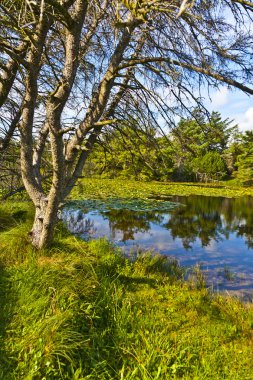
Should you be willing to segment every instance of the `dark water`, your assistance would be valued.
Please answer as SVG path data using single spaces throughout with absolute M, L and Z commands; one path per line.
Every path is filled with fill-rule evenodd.
M 71 232 L 78 234 L 84 238 L 90 237 L 94 238 L 105 236 L 127 251 L 136 251 L 140 249 L 157 251 L 162 254 L 172 256 L 178 260 L 181 265 L 189 267 L 199 264 L 207 279 L 208 285 L 217 290 L 227 290 L 233 293 L 239 292 L 253 297 L 253 197 L 247 197 L 234 199 L 198 196 L 190 196 L 188 197 L 171 197 L 170 200 L 185 205 L 168 212 L 147 211 L 138 212 L 125 209 L 117 210 L 84 212 L 80 210 L 70 208 L 63 213 L 63 217 Z

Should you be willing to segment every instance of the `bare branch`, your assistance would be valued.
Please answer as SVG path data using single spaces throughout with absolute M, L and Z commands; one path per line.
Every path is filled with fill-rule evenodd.
M 246 93 L 253 95 L 253 89 L 250 88 L 237 81 L 232 79 L 212 70 L 212 68 L 205 68 L 191 64 L 186 63 L 182 61 L 178 61 L 173 59 L 161 57 L 144 57 L 144 58 L 129 60 L 126 64 L 122 64 L 118 69 L 119 70 L 138 65 L 143 65 L 147 63 L 153 63 L 165 62 L 172 66 L 177 66 L 197 73 L 205 75 L 205 76 L 213 78 L 221 82 L 226 83 L 243 91 Z

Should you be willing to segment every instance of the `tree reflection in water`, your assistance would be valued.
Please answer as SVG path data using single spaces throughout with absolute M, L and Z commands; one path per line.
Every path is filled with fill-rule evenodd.
M 116 231 L 121 231 L 123 235 L 122 241 L 135 240 L 135 235 L 139 232 L 146 232 L 152 229 L 151 223 L 160 225 L 169 230 L 173 239 L 180 238 L 185 249 L 192 249 L 194 243 L 199 239 L 203 247 L 207 247 L 212 241 L 217 241 L 228 240 L 231 233 L 236 233 L 238 237 L 242 237 L 249 248 L 253 248 L 253 198 L 249 197 L 232 199 L 218 197 L 191 196 L 187 197 L 173 197 L 171 201 L 181 203 L 185 207 L 179 207 L 170 212 L 168 221 L 164 222 L 164 213 L 154 212 L 134 212 L 126 209 L 118 210 L 112 210 L 103 214 L 109 222 L 110 229 L 114 239 Z
M 112 232 L 112 238 L 115 239 L 117 231 L 121 231 L 123 234 L 122 241 L 125 242 L 129 240 L 135 240 L 135 235 L 139 232 L 143 233 L 149 231 L 151 228 L 151 223 L 161 224 L 163 219 L 162 215 L 160 215 L 156 212 L 146 211 L 148 212 L 135 212 L 125 209 L 120 210 L 112 210 L 109 212 L 103 213 L 104 217 L 108 219 L 111 232 Z
M 120 209 L 83 211 L 75 209 L 63 211 L 63 218 L 71 232 L 78 234 L 86 238 L 90 236 L 95 237 L 105 236 L 121 246 L 128 250 L 139 249 L 160 251 L 162 254 L 174 256 L 182 265 L 191 266 L 201 262 L 207 272 L 211 283 L 218 284 L 225 289 L 242 289 L 242 277 L 244 282 L 244 288 L 253 289 L 253 198 L 248 197 L 233 199 L 217 197 L 194 196 L 184 197 L 175 196 L 169 200 L 183 204 L 168 212 L 154 211 L 134 211 L 126 208 Z M 229 277 L 233 278 L 233 285 L 228 278 L 221 280 L 219 273 L 225 273 L 225 267 L 237 274 Z
M 67 210 L 63 210 L 61 217 L 66 224 L 70 232 L 77 234 L 83 235 L 87 234 L 91 235 L 95 233 L 96 229 L 94 227 L 94 221 L 89 218 L 86 217 L 86 213 L 82 212 L 81 210 L 71 209 L 65 209 Z
M 174 196 L 171 200 L 182 204 L 182 207 L 177 207 L 172 211 L 168 212 L 148 211 L 143 211 L 139 212 L 126 209 L 105 211 L 100 213 L 105 221 L 108 220 L 111 236 L 114 240 L 116 234 L 120 231 L 122 234 L 122 241 L 135 240 L 137 233 L 144 233 L 152 230 L 152 225 L 158 225 L 169 231 L 173 239 L 179 238 L 182 242 L 184 249 L 188 250 L 193 248 L 194 244 L 198 239 L 201 243 L 202 247 L 207 247 L 213 241 L 217 242 L 229 239 L 231 233 L 235 233 L 237 237 L 242 237 L 249 248 L 253 248 L 253 198 L 248 196 L 234 199 L 216 197 L 194 196 L 184 197 L 178 196 Z M 78 234 L 96 232 L 92 215 L 89 213 L 74 209 L 68 210 L 63 211 L 63 218 L 71 232 Z
M 253 201 L 253 197 L 238 198 L 234 199 L 213 197 L 194 196 L 188 197 L 174 197 L 173 200 L 185 204 L 185 208 L 175 209 L 168 222 L 164 224 L 164 227 L 171 231 L 172 237 L 181 239 L 185 249 L 192 248 L 192 244 L 199 238 L 203 247 L 208 246 L 213 241 L 220 241 L 224 239 L 229 239 L 229 234 L 233 232 L 239 237 L 243 237 L 249 248 L 253 248 L 253 215 L 252 211 Z

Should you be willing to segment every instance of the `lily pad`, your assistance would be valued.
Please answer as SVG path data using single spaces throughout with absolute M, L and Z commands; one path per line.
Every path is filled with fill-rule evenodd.
M 92 211 L 107 212 L 111 210 L 117 210 L 126 209 L 131 211 L 146 212 L 150 211 L 163 212 L 171 211 L 173 209 L 181 205 L 181 204 L 173 202 L 160 200 L 146 199 L 139 199 L 119 198 L 113 198 L 101 199 L 91 199 L 71 201 L 66 204 L 64 208 L 74 208 L 82 210 L 87 212 Z

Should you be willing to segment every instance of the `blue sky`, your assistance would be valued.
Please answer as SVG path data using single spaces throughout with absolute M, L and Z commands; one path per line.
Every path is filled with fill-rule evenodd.
M 249 130 L 253 130 L 253 96 L 249 96 L 241 91 L 237 90 L 230 90 L 224 86 L 217 90 L 213 90 L 210 94 L 210 101 L 206 95 L 205 105 L 209 111 L 219 111 L 223 118 L 227 118 L 232 119 L 238 124 L 241 131 Z
M 225 86 L 220 86 L 219 90 L 215 89 L 210 91 L 210 95 L 211 101 L 205 94 L 205 89 L 201 95 L 207 99 L 203 102 L 209 111 L 219 111 L 223 119 L 228 118 L 234 120 L 236 124 L 238 124 L 240 131 L 253 130 L 253 95 L 250 96 L 235 88 L 228 89 L 228 87 L 224 85 Z M 245 17 L 243 24 L 240 24 L 239 27 L 242 28 L 242 31 L 249 35 L 253 32 L 253 24 L 250 18 Z M 234 17 L 229 9 L 227 8 L 224 15 L 226 22 L 232 25 L 235 25 Z M 245 83 L 246 86 L 252 87 L 252 81 L 251 84 Z

